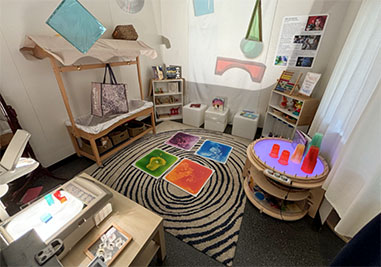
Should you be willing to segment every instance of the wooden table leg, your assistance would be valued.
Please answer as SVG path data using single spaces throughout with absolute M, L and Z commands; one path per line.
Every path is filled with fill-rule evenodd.
M 95 140 L 96 139 L 91 139 L 89 140 L 90 142 L 93 154 L 95 157 L 97 165 L 101 167 L 102 165 L 102 164 L 98 150 Z
M 245 178 L 249 173 L 249 169 L 251 165 L 251 164 L 248 158 L 247 158 L 244 166 L 243 173 L 243 178 Z
M 71 139 L 73 145 L 76 152 L 77 156 L 81 157 L 83 155 L 81 155 L 79 150 L 80 150 L 77 139 L 76 138 L 73 134 L 72 132 L 72 128 L 71 127 L 67 127 L 68 132 Z
M 155 117 L 154 110 L 152 107 L 151 117 L 151 121 L 153 134 L 156 134 L 155 121 Z
M 162 221 L 158 228 L 157 232 L 155 235 L 153 239 L 160 247 L 157 253 L 157 257 L 159 261 L 164 261 L 164 260 L 166 256 L 166 250 L 164 232 L 163 221 Z

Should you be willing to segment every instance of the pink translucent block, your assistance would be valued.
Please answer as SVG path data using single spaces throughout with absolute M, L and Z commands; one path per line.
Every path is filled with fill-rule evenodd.
M 299 164 L 301 162 L 305 148 L 305 145 L 301 144 L 298 144 L 295 149 L 292 156 L 291 157 L 291 161 L 294 163 Z
M 310 174 L 312 174 L 316 164 L 319 152 L 319 148 L 315 146 L 311 146 L 306 156 L 303 161 L 303 163 L 301 169 L 304 172 Z
M 290 157 L 290 152 L 287 150 L 283 150 L 279 160 L 277 161 L 281 164 L 284 165 L 288 165 L 289 155 Z
M 270 157 L 274 158 L 278 158 L 279 150 L 280 150 L 280 146 L 278 144 L 274 144 L 272 147 L 272 149 L 269 155 L 270 155 Z

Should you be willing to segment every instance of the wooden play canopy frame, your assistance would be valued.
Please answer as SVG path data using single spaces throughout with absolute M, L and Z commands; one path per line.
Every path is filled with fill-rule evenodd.
M 102 166 L 102 161 L 111 156 L 151 131 L 156 134 L 153 105 L 149 105 L 138 112 L 123 118 L 98 133 L 89 133 L 77 127 L 77 124 L 72 112 L 61 73 L 67 72 L 88 70 L 102 68 L 108 63 L 113 67 L 131 65 L 136 65 L 141 100 L 144 100 L 139 59 L 139 55 L 143 54 L 153 58 L 157 55 L 155 50 L 149 47 L 142 42 L 106 39 L 100 39 L 86 55 L 81 54 L 61 37 L 57 37 L 27 36 L 25 44 L 20 50 L 29 60 L 31 55 L 35 58 L 40 59 L 49 58 L 71 125 L 66 126 L 75 150 L 78 156 L 84 156 L 96 162 L 98 166 Z M 127 122 L 142 116 L 151 116 L 151 125 L 145 125 L 145 130 L 136 136 L 129 139 L 101 155 L 98 150 L 96 140 L 109 134 L 111 131 Z M 87 56 L 99 59 L 105 63 L 92 64 L 70 65 L 69 66 L 63 65 L 69 61 L 70 63 Z M 89 141 L 92 150 L 92 154 L 82 150 L 79 143 L 79 139 L 84 139 Z M 127 60 L 112 62 L 107 61 L 116 56 L 122 57 L 123 59 L 128 58 Z M 68 56 L 68 60 L 62 56 L 65 52 Z M 125 49 L 119 49 L 120 46 Z M 91 51 L 95 52 L 92 55 Z M 128 49 L 129 46 L 133 48 Z

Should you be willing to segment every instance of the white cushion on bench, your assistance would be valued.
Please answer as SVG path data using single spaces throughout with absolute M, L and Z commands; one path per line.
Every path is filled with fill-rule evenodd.
M 88 133 L 93 134 L 97 134 L 107 129 L 117 122 L 121 120 L 129 117 L 141 111 L 153 106 L 152 102 L 141 100 L 129 100 L 129 112 L 106 117 L 100 117 L 89 115 L 83 116 L 75 119 L 76 127 Z M 69 121 L 64 122 L 67 126 L 71 126 L 71 122 Z

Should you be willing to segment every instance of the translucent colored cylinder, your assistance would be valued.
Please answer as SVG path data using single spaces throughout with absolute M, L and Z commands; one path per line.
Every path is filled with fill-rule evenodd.
M 291 155 L 291 160 L 292 162 L 297 164 L 301 163 L 301 162 L 305 148 L 305 145 L 301 144 L 298 144 L 295 149 L 292 156 Z
M 270 155 L 270 157 L 274 158 L 278 158 L 280 147 L 278 144 L 274 144 L 271 151 L 269 155 Z
M 321 143 L 323 138 L 323 134 L 319 133 L 315 133 L 315 134 L 312 139 L 312 140 L 309 144 L 307 150 L 307 154 L 311 146 L 314 146 L 320 149 Z
M 288 165 L 289 155 L 290 157 L 290 152 L 287 150 L 283 150 L 281 155 L 278 161 L 280 164 L 284 165 Z
M 303 163 L 301 169 L 304 172 L 310 174 L 312 173 L 316 165 L 319 152 L 319 148 L 314 146 L 311 146 L 306 156 L 303 161 Z

